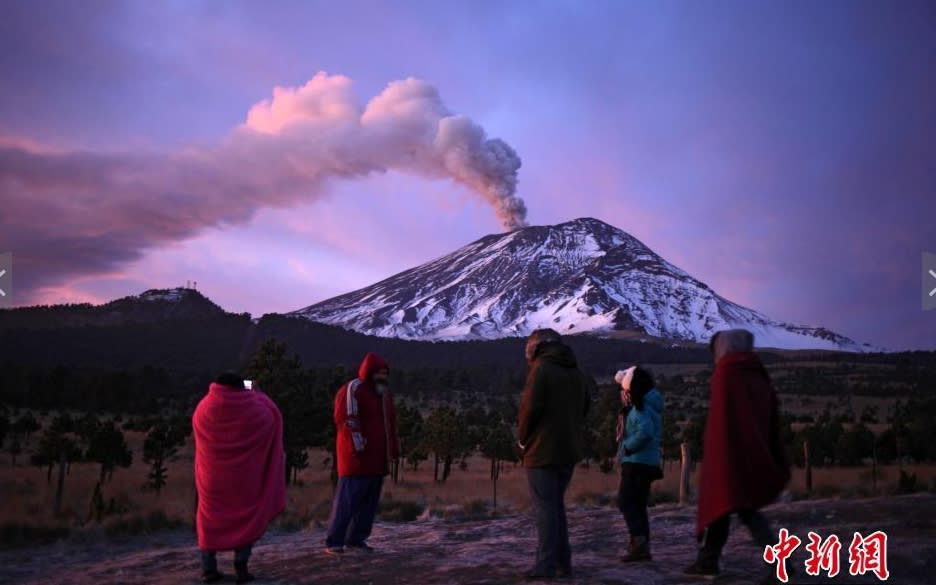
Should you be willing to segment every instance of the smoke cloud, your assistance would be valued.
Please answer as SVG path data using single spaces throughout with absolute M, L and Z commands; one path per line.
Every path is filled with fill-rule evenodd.
M 517 175 L 521 162 L 516 152 L 504 140 L 488 138 L 483 128 L 469 118 L 449 112 L 434 86 L 413 78 L 395 82 L 362 107 L 348 77 L 319 73 L 300 88 L 275 87 L 271 98 L 252 106 L 244 122 L 215 144 L 168 153 L 131 153 L 63 152 L 44 150 L 21 143 L 0 140 L 0 248 L 16 252 L 18 290 L 31 291 L 64 281 L 68 276 L 102 274 L 141 257 L 144 251 L 188 238 L 211 226 L 247 223 L 257 210 L 266 207 L 284 207 L 323 196 L 328 180 L 349 179 L 394 170 L 430 178 L 450 179 L 469 188 L 489 204 L 506 231 L 525 226 L 526 206 L 516 195 Z

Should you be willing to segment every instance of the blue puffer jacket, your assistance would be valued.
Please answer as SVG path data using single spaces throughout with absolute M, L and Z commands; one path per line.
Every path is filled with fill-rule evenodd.
M 631 408 L 625 423 L 624 436 L 618 448 L 618 460 L 622 463 L 639 463 L 649 465 L 660 466 L 660 460 L 663 402 L 663 396 L 654 388 L 645 395 L 643 411 Z M 630 453 L 626 454 L 625 449 Z

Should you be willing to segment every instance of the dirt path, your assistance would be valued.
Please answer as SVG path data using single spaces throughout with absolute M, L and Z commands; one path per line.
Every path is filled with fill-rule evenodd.
M 259 584 L 359 583 L 364 584 L 515 584 L 530 565 L 535 541 L 533 522 L 525 514 L 488 520 L 460 521 L 429 520 L 404 524 L 378 523 L 370 542 L 379 552 L 334 559 L 322 554 L 323 530 L 318 528 L 296 533 L 270 533 L 257 544 L 250 566 Z M 936 582 L 936 494 L 862 500 L 824 500 L 779 504 L 767 510 L 776 528 L 785 527 L 805 541 L 810 529 L 825 537 L 836 533 L 842 541 L 842 572 L 835 578 L 806 576 L 803 567 L 807 555 L 802 545 L 793 557 L 799 572 L 793 583 L 880 583 L 875 575 L 849 576 L 847 549 L 855 530 L 865 535 L 880 529 L 888 533 L 889 582 L 904 585 L 928 585 Z M 128 543 L 64 541 L 50 546 L 0 552 L 0 584 L 23 583 L 39 585 L 118 583 L 123 584 L 198 584 L 199 568 L 193 534 L 184 530 L 141 537 Z M 694 558 L 693 526 L 695 509 L 668 505 L 650 509 L 654 562 L 625 566 L 617 560 L 627 539 L 623 518 L 612 508 L 578 508 L 569 512 L 576 577 L 559 582 L 580 584 L 651 585 L 700 583 L 697 579 L 684 577 L 680 570 Z M 736 527 L 726 548 L 719 585 L 754 584 L 768 569 L 743 528 Z M 230 573 L 230 554 L 221 554 L 221 568 Z

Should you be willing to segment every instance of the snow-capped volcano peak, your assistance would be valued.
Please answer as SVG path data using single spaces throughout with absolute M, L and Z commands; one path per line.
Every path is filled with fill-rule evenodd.
M 761 314 L 728 301 L 686 272 L 669 263 L 631 235 L 597 219 L 583 218 L 552 226 L 531 226 L 507 233 L 486 236 L 451 253 L 367 287 L 316 304 L 294 313 L 318 322 L 337 325 L 371 335 L 416 339 L 445 340 L 523 336 L 538 328 L 550 327 L 562 333 L 606 333 L 625 330 L 652 336 L 685 341 L 706 342 L 716 330 L 741 326 L 753 331 L 759 347 L 865 350 L 873 349 L 821 328 L 798 327 L 774 321 Z

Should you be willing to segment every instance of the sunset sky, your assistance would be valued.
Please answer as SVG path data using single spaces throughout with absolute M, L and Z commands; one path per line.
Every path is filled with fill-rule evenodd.
M 592 216 L 623 229 L 727 298 L 789 323 L 824 326 L 862 342 L 893 349 L 936 349 L 936 311 L 921 311 L 921 254 L 936 251 L 936 2 L 532 1 L 94 1 L 0 1 L 0 253 L 13 252 L 16 304 L 97 302 L 197 280 L 199 290 L 230 312 L 288 312 L 386 278 L 495 232 L 522 215 L 510 195 L 511 173 L 534 226 Z

